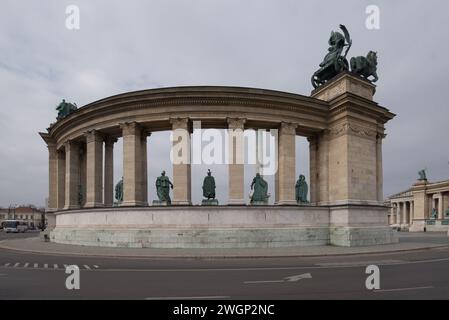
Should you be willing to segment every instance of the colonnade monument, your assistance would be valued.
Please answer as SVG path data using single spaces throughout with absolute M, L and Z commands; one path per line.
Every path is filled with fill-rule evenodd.
M 382 142 L 385 137 L 385 124 L 396 115 L 373 100 L 376 87 L 372 82 L 377 80 L 377 54 L 371 50 L 366 56 L 355 57 L 348 61 L 347 55 L 352 43 L 348 30 L 340 25 L 341 31 L 332 32 L 327 53 L 312 78 L 314 89 L 310 96 L 262 89 L 236 87 L 202 86 L 164 88 L 125 93 L 102 99 L 79 108 L 74 104 L 64 101 L 59 105 L 57 121 L 40 134 L 49 148 L 49 175 L 48 226 L 46 231 L 52 242 L 94 246 L 170 248 L 236 248 L 306 246 L 316 245 L 359 246 L 395 243 L 398 239 L 387 223 L 388 209 L 383 205 Z M 194 121 L 201 121 L 202 127 L 224 129 L 229 138 L 228 188 L 230 200 L 225 204 L 215 200 L 215 180 L 205 179 L 202 192 L 206 199 L 199 205 L 191 205 L 191 135 Z M 265 178 L 259 174 L 250 186 L 244 182 L 244 164 L 237 160 L 242 157 L 243 131 L 249 129 L 277 129 L 275 186 L 274 205 L 268 205 Z M 173 147 L 181 142 L 185 147 L 179 155 L 184 161 L 171 161 L 173 176 L 159 180 L 158 194 L 151 194 L 149 199 L 156 200 L 149 204 L 148 167 L 153 150 L 146 150 L 152 132 L 171 130 L 173 135 Z M 309 143 L 310 167 L 310 184 L 296 174 L 295 139 L 297 135 L 307 137 Z M 119 137 L 123 139 L 123 177 L 116 189 L 114 185 L 114 145 Z M 244 198 L 244 190 L 253 189 L 251 202 Z M 114 198 L 114 189 L 119 190 Z

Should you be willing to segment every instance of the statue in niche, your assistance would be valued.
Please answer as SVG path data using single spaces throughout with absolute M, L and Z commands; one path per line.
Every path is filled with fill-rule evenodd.
M 166 175 L 166 171 L 162 171 L 161 176 L 159 176 L 156 180 L 156 185 L 157 195 L 159 199 L 159 202 L 163 203 L 164 202 L 168 204 L 171 204 L 170 192 L 170 188 L 173 189 L 173 185 L 172 183 Z
M 204 205 L 218 205 L 218 201 L 215 199 L 216 195 L 215 189 L 216 189 L 215 179 L 214 178 L 211 174 L 211 172 L 209 168 L 207 174 L 207 175 L 204 179 L 202 188 L 203 192 L 203 195 L 206 199 L 202 201 L 203 206 Z
M 438 212 L 436 208 L 434 208 L 432 209 L 431 218 L 434 219 L 438 219 Z
M 295 186 L 296 196 L 296 200 L 298 204 L 307 204 L 309 203 L 307 199 L 308 189 L 308 185 L 307 183 L 304 175 L 300 175 L 298 180 L 297 181 Z
M 251 186 L 251 190 L 253 190 L 253 192 L 251 196 L 251 204 L 267 204 L 268 202 L 269 195 L 267 194 L 268 188 L 268 184 L 258 172 L 253 180 Z
M 121 204 L 123 201 L 123 176 L 120 181 L 116 184 L 115 189 L 115 196 L 116 202 L 117 204 Z

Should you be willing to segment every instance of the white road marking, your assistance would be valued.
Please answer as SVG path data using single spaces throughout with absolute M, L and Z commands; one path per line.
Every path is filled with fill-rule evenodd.
M 6 267 L 7 267 L 11 264 L 9 263 L 7 263 L 3 266 Z
M 54 264 L 54 269 L 58 269 L 58 265 L 56 264 Z
M 15 268 L 19 266 L 21 264 L 19 263 L 15 263 L 15 265 L 13 267 Z
M 147 300 L 188 300 L 201 299 L 199 300 L 206 299 L 226 299 L 231 297 L 229 296 L 198 296 L 196 297 L 149 297 L 144 299 Z
M 385 289 L 373 290 L 373 292 L 389 292 L 402 291 L 419 290 L 428 289 L 432 289 L 435 287 L 431 286 L 426 286 L 428 287 L 419 287 L 403 288 L 389 289 Z
M 92 270 L 91 269 L 88 265 L 84 265 L 84 268 L 88 270 Z
M 313 276 L 309 273 L 304 273 L 306 274 L 297 275 L 286 277 L 282 280 L 271 280 L 251 281 L 245 281 L 244 284 L 251 284 L 270 283 L 276 283 L 293 282 L 297 282 L 302 279 L 311 279 L 312 277 Z
M 44 264 L 44 268 L 48 269 L 46 268 L 48 268 L 48 264 Z
M 64 264 L 63 267 L 64 265 L 64 269 L 67 269 L 68 265 Z
M 93 264 L 94 268 L 98 269 L 100 267 L 98 265 L 94 265 Z
M 36 263 L 34 263 L 34 268 L 38 268 L 38 264 Z
M 29 265 L 29 263 L 25 263 L 24 266 L 24 268 L 27 268 Z

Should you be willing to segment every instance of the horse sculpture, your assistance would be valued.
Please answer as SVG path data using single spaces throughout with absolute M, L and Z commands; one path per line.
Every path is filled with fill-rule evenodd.
M 371 76 L 375 78 L 371 81 L 374 82 L 378 81 L 377 68 L 377 53 L 370 50 L 366 57 L 361 56 L 350 58 L 351 71 L 367 79 Z

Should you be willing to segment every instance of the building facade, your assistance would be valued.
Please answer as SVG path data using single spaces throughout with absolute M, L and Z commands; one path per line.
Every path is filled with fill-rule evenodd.
M 402 230 L 407 230 L 412 232 L 429 231 L 449 231 L 449 180 L 437 182 L 431 182 L 425 180 L 419 180 L 410 188 L 402 192 L 389 197 L 387 203 L 390 208 L 389 219 L 390 225 Z
M 21 206 L 17 207 L 6 208 L 0 209 L 0 223 L 6 220 L 20 220 L 26 222 L 30 228 L 41 228 L 43 223 L 44 214 L 44 210 L 39 209 L 33 206 Z

